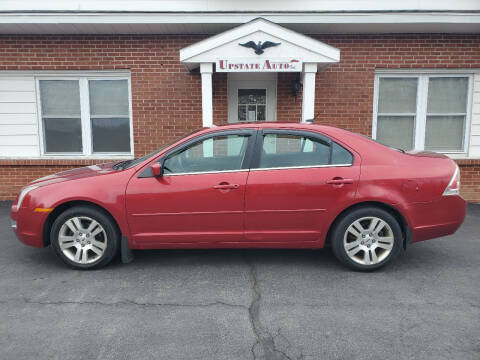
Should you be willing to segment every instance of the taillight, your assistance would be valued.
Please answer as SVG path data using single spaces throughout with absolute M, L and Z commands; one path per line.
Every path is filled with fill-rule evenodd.
M 453 195 L 459 195 L 460 185 L 460 173 L 458 165 L 457 165 L 454 173 L 453 176 L 450 181 L 443 194 L 444 196 Z

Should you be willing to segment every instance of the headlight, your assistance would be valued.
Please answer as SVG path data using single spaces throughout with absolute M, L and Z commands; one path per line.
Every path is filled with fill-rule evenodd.
M 31 191 L 39 187 L 40 186 L 35 185 L 31 185 L 26 187 L 21 191 L 19 196 L 17 205 L 17 209 L 20 209 L 21 205 L 22 202 L 25 196 Z

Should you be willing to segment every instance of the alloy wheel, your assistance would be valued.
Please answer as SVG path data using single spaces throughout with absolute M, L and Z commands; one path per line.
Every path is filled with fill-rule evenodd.
M 393 249 L 395 239 L 393 231 L 387 222 L 377 217 L 363 217 L 353 222 L 347 229 L 344 235 L 344 239 L 343 243 L 345 251 L 349 258 L 359 264 L 364 265 L 374 265 L 379 263 L 386 259 Z
M 89 264 L 97 261 L 103 256 L 107 247 L 107 235 L 101 224 L 92 218 L 84 216 L 77 216 L 69 219 L 64 222 L 59 231 L 58 240 L 59 246 L 64 255 L 73 262 L 80 264 Z

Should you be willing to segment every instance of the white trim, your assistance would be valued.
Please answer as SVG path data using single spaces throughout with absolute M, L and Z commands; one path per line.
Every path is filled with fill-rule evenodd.
M 341 167 L 352 167 L 353 163 L 351 164 L 337 164 L 319 165 L 299 166 L 278 167 L 262 168 L 253 168 L 249 170 L 251 171 L 255 171 L 276 170 L 297 169 L 303 169 L 320 168 Z
M 340 50 L 310 37 L 283 27 L 262 18 L 259 18 L 247 23 L 200 41 L 184 48 L 180 49 L 180 61 L 185 63 L 214 62 L 217 60 L 215 54 L 211 59 L 208 55 L 204 58 L 199 56 L 206 53 L 223 45 L 257 32 L 260 32 L 274 36 L 286 42 L 309 50 L 311 59 L 305 59 L 309 62 L 334 63 L 340 61 Z
M 302 109 L 302 118 L 301 122 L 304 123 L 308 120 L 314 119 L 315 115 L 314 113 L 315 101 L 315 84 L 317 68 L 317 63 L 304 63 L 303 80 L 303 86 Z
M 189 172 L 181 173 L 165 174 L 162 176 L 170 176 L 191 175 L 207 174 L 222 173 L 245 172 L 252 171 L 263 171 L 278 170 L 301 169 L 321 168 L 340 167 L 350 167 L 354 164 L 330 164 L 328 165 L 319 165 L 297 166 L 262 168 L 239 169 L 235 170 L 225 170 L 197 172 Z
M 107 155 L 78 156 L 76 157 L 69 154 L 64 155 L 55 155 L 33 156 L 18 156 L 12 157 L 0 156 L 0 160 L 68 160 L 76 161 L 79 160 L 127 160 L 134 159 L 134 155 L 116 155 L 112 154 L 107 156 Z
M 378 33 L 447 32 L 454 33 L 477 32 L 480 21 L 480 14 L 471 11 L 480 8 L 477 0 L 460 0 L 453 2 L 445 0 L 449 3 L 439 7 L 434 0 L 430 0 L 431 6 L 418 6 L 426 1 L 408 0 L 415 3 L 409 7 L 404 1 L 393 7 L 393 2 L 381 1 L 381 6 L 377 8 L 378 12 L 363 12 L 370 10 L 368 6 L 358 8 L 349 12 L 340 12 L 344 8 L 356 8 L 344 4 L 365 3 L 357 1 L 335 1 L 326 12 L 322 12 L 324 2 L 310 1 L 315 4 L 303 13 L 299 2 L 289 2 L 293 8 L 282 12 L 278 1 L 268 9 L 264 4 L 262 11 L 245 13 L 241 10 L 234 12 L 225 7 L 219 12 L 212 11 L 212 2 L 202 7 L 200 1 L 194 1 L 195 5 L 187 7 L 181 12 L 168 12 L 167 1 L 158 2 L 159 9 L 155 10 L 155 1 L 149 1 L 144 13 L 140 13 L 139 2 L 115 1 L 119 6 L 114 7 L 127 12 L 86 12 L 89 8 L 95 11 L 99 6 L 74 6 L 70 8 L 64 5 L 58 8 L 59 12 L 34 13 L 28 10 L 38 9 L 48 10 L 50 1 L 42 2 L 35 0 L 36 6 L 26 7 L 20 6 L 23 2 L 10 0 L 13 4 L 9 8 L 21 12 L 0 14 L 0 33 L 22 33 L 29 34 L 34 28 L 36 33 L 66 33 L 70 34 L 87 33 L 171 33 L 175 34 L 186 33 L 197 33 L 212 34 L 225 30 L 225 24 L 233 26 L 251 21 L 261 16 L 270 21 L 285 25 L 297 31 L 312 33 Z M 242 3 L 241 9 L 254 9 Z M 266 2 L 255 1 L 255 7 Z M 469 3 L 459 7 L 459 2 L 465 2 Z M 447 10 L 446 12 L 435 12 L 436 9 Z M 124 7 L 130 2 L 133 8 Z M 2 9 L 7 9 L 3 0 Z M 92 1 L 92 3 L 101 3 L 101 1 Z M 63 4 L 76 2 L 67 2 L 63 0 Z M 78 12 L 82 8 L 85 12 Z
M 201 172 L 203 171 L 195 172 L 173 173 L 167 174 L 162 175 L 164 176 L 171 176 L 190 175 L 210 174 L 219 173 L 225 173 L 242 172 L 246 172 L 251 171 L 248 169 L 239 169 L 235 170 L 225 170 L 211 171 L 207 171 Z
M 212 85 L 212 81 L 213 63 L 201 63 L 200 66 L 201 79 L 202 93 L 202 121 L 203 127 L 213 127 L 213 103 L 212 94 L 213 90 Z
M 270 11 L 295 12 L 302 11 L 309 12 L 320 11 L 318 12 L 339 11 L 347 13 L 357 11 L 403 11 L 407 10 L 422 11 L 449 10 L 453 11 L 470 10 L 480 10 L 479 2 L 475 0 L 458 0 L 454 2 L 450 0 L 406 0 L 399 2 L 380 0 L 349 1 L 327 0 L 318 1 L 312 0 L 288 1 L 280 0 L 273 3 L 255 0 L 244 0 L 239 7 L 238 1 L 232 0 L 213 1 L 205 0 L 165 0 L 161 1 L 143 0 L 128 1 L 108 0 L 51 0 L 44 2 L 36 0 L 2 0 L 2 10 L 7 11 L 72 11 L 76 12 L 80 9 L 84 11 L 123 12 L 141 12 L 149 13 L 184 12 L 188 13 L 197 12 L 207 13 L 222 12 L 240 12 L 245 11 L 266 12 Z
M 416 99 L 417 113 L 415 114 L 414 133 L 414 150 L 423 150 L 425 142 L 425 135 L 427 111 L 428 87 L 428 76 L 423 76 L 423 75 L 417 78 L 417 93 Z
M 379 79 L 383 77 L 417 78 L 417 111 L 415 115 L 414 138 L 414 150 L 424 150 L 426 121 L 427 113 L 428 83 L 428 79 L 436 77 L 463 77 L 468 78 L 466 113 L 459 114 L 465 116 L 464 128 L 463 149 L 458 151 L 438 151 L 456 159 L 468 158 L 470 137 L 473 88 L 473 75 L 480 72 L 478 69 L 396 69 L 394 70 L 377 70 L 375 74 L 374 85 L 373 120 L 372 121 L 372 139 L 376 139 L 377 135 L 377 119 L 380 114 L 378 113 Z M 390 115 L 401 115 L 412 116 L 412 114 L 407 113 L 403 114 L 387 114 Z M 452 115 L 446 113 L 440 115 Z
M 133 126 L 132 106 L 131 83 L 130 73 L 122 72 L 99 72 L 95 71 L 81 72 L 70 71 L 54 72 L 49 71 L 47 72 L 34 72 L 35 76 L 37 107 L 38 135 L 40 151 L 40 159 L 131 159 L 134 155 Z M 78 81 L 79 84 L 82 138 L 82 153 L 45 153 L 45 147 L 43 123 L 39 82 L 42 80 L 73 80 Z M 89 81 L 100 81 L 103 80 L 127 80 L 129 121 L 130 141 L 130 152 L 93 152 L 92 145 L 93 139 L 91 129 L 91 123 L 89 103 Z M 9 75 L 14 75 L 14 72 L 8 72 Z M 127 117 L 126 115 L 120 117 Z
M 130 77 L 130 71 L 128 70 L 110 71 L 112 70 L 45 70 L 0 70 L 0 75 L 3 77 L 9 76 L 14 77 L 39 76 L 57 77 L 64 78 L 72 78 L 85 76 L 98 77 L 104 78 L 105 77 Z
M 82 136 L 82 144 L 83 156 L 88 155 L 92 153 L 92 143 L 93 137 L 91 133 L 90 104 L 89 103 L 89 89 L 88 82 L 87 78 L 79 78 L 80 94 L 80 106 L 81 114 Z M 46 154 L 43 151 L 42 154 Z

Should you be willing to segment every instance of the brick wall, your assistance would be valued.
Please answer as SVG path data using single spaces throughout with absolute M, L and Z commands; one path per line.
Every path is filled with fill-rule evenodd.
M 46 36 L 0 36 L 0 70 L 100 70 L 127 69 L 131 70 L 134 143 L 136 156 L 141 156 L 180 136 L 201 126 L 201 80 L 198 72 L 189 73 L 179 61 L 179 49 L 202 39 L 201 36 L 158 35 Z M 315 114 L 319 114 L 316 122 L 335 125 L 367 135 L 371 135 L 374 79 L 375 69 L 398 68 L 480 68 L 480 35 L 408 34 L 404 35 L 320 35 L 315 38 L 341 50 L 341 62 L 317 74 Z M 27 162 L 0 160 L 0 200 L 11 199 L 26 182 L 68 168 L 94 163 L 99 161 L 58 161 L 32 160 Z M 284 74 L 278 75 L 277 100 L 277 116 L 279 121 L 301 121 L 301 91 L 296 100 L 290 93 L 296 74 Z M 225 123 L 227 118 L 227 74 L 215 73 L 213 77 L 214 124 Z M 462 163 L 462 192 L 470 200 L 480 201 L 479 181 L 480 161 L 469 161 L 468 165 Z

